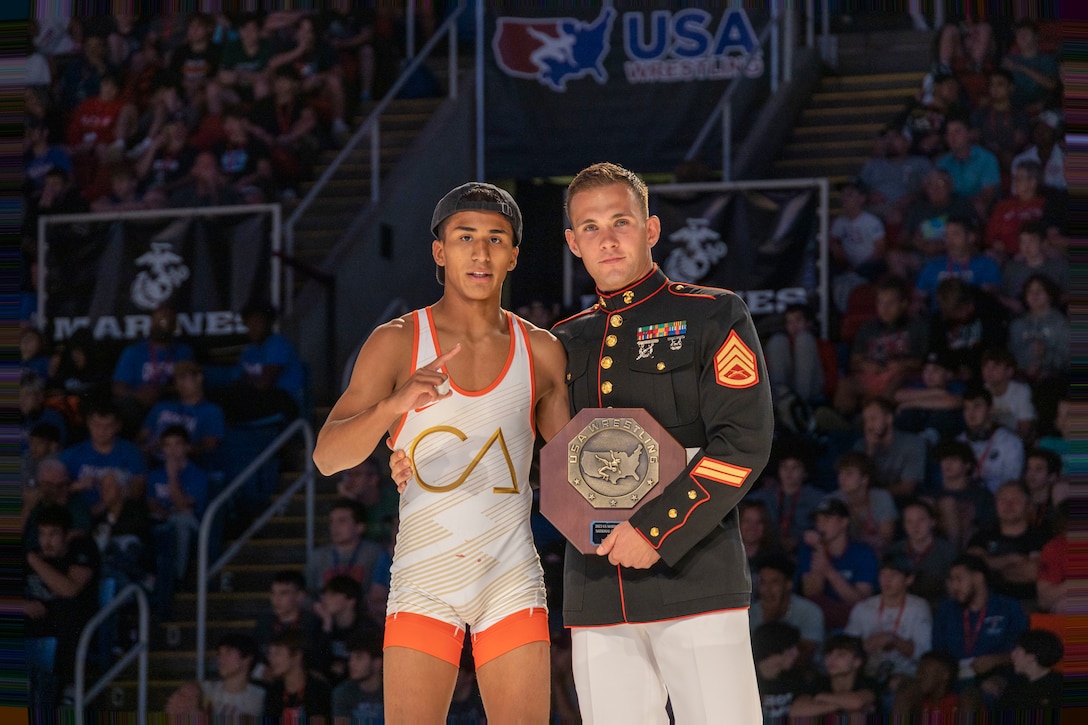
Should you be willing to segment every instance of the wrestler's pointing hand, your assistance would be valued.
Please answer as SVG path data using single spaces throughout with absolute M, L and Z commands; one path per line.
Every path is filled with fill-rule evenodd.
M 461 350 L 461 344 L 459 343 L 449 350 L 415 371 L 402 387 L 398 389 L 394 395 L 403 403 L 403 412 L 424 407 L 438 400 L 451 396 L 449 377 L 446 373 L 441 372 L 441 368 Z

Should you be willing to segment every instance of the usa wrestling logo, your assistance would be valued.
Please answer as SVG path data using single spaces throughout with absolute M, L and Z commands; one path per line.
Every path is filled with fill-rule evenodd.
M 504 72 L 513 77 L 536 80 L 554 91 L 565 93 L 568 81 L 590 76 L 602 86 L 609 79 L 603 63 L 610 50 L 609 39 L 617 12 L 611 7 L 605 7 L 595 20 L 586 22 L 573 18 L 532 19 L 503 17 L 498 19 L 492 46 L 497 64 Z

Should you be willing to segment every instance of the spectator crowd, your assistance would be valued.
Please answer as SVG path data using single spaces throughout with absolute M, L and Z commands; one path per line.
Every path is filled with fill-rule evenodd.
M 1060 80 L 1053 39 L 1032 20 L 1020 20 L 1006 43 L 983 20 L 948 25 L 937 34 L 935 61 L 916 97 L 878 133 L 871 157 L 841 189 L 841 213 L 831 225 L 833 338 L 817 339 L 810 308 L 793 304 L 763 337 L 778 421 L 774 453 L 761 481 L 741 504 L 741 531 L 752 575 L 752 638 L 766 723 L 829 715 L 953 715 L 1059 706 L 1063 649 L 1056 622 L 1067 605 L 1066 501 L 1072 457 L 1069 417 L 1070 324 Z M 26 101 L 25 180 L 26 230 L 39 214 L 224 204 L 281 199 L 307 178 L 317 151 L 343 141 L 353 109 L 383 92 L 396 57 L 395 17 L 338 2 L 327 12 L 101 18 L 35 27 Z M 171 621 L 178 587 L 191 586 L 192 553 L 205 510 L 237 463 L 228 432 L 241 426 L 283 423 L 306 411 L 304 370 L 290 342 L 273 331 L 274 311 L 258 304 L 240 311 L 250 333 L 236 364 L 209 369 L 177 335 L 176 311 L 168 303 L 153 311 L 147 336 L 110 361 L 84 330 L 55 350 L 24 314 L 20 395 L 28 668 L 34 705 L 48 708 L 70 696 L 76 641 L 85 622 L 122 587 L 133 582 L 149 592 L 157 621 Z M 279 570 L 268 581 L 269 604 L 251 631 L 226 633 L 216 644 L 216 678 L 178 687 L 165 706 L 175 714 L 382 717 L 381 647 L 399 498 L 380 461 L 368 460 L 342 475 L 327 516 L 327 540 L 303 570 Z M 576 717 L 568 640 L 560 621 L 562 541 L 539 515 L 533 520 L 552 602 L 554 712 Z M 451 722 L 473 722 L 483 714 L 467 645 L 451 709 Z M 94 663 L 107 668 L 126 643 L 132 615 L 122 609 L 96 637 Z M 560 315 L 559 306 L 538 302 L 518 312 L 545 328 Z M 271 489 L 258 489 L 239 503 L 240 516 L 269 497 Z

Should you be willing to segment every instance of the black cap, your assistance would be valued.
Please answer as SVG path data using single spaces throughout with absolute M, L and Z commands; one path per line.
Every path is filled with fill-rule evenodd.
M 880 569 L 892 569 L 900 572 L 907 576 L 914 574 L 914 566 L 912 560 L 904 554 L 900 553 L 888 553 L 882 559 Z
M 843 501 L 833 496 L 829 496 L 822 499 L 813 512 L 813 517 L 820 515 L 828 515 L 837 516 L 843 518 L 850 518 L 850 513 L 848 507 Z
M 513 244 L 516 248 L 520 243 L 523 230 L 522 215 L 517 204 L 509 193 L 491 184 L 483 182 L 469 182 L 451 190 L 437 204 L 432 215 L 431 228 L 435 238 L 439 238 L 438 229 L 442 222 L 450 216 L 460 211 L 477 210 L 499 213 L 510 221 L 514 236 Z M 502 201 L 476 200 L 463 198 L 477 191 L 490 192 L 499 196 Z

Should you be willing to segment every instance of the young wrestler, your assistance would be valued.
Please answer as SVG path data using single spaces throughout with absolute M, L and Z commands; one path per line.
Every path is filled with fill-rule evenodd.
M 326 476 L 361 463 L 386 435 L 411 458 L 414 476 L 402 499 L 388 608 L 384 656 L 385 715 L 389 722 L 444 721 L 455 685 L 465 627 L 471 629 L 479 683 L 489 721 L 547 722 L 549 703 L 549 637 L 542 570 L 528 526 L 532 494 L 527 481 L 536 433 L 550 439 L 568 420 L 564 350 L 555 337 L 500 308 L 502 283 L 517 262 L 523 224 L 520 211 L 508 193 L 488 184 L 470 183 L 452 190 L 437 205 L 432 220 L 432 252 L 444 290 L 439 302 L 378 327 L 361 349 L 349 387 L 335 405 L 319 435 L 313 460 Z

